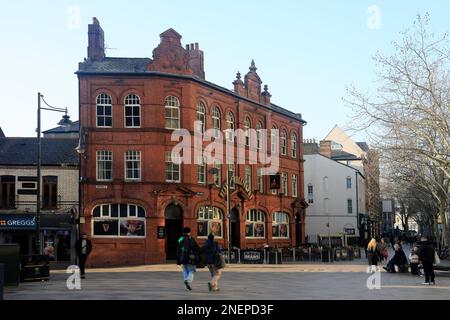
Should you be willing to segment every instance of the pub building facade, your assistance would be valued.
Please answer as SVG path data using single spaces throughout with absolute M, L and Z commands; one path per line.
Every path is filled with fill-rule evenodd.
M 197 43 L 181 46 L 181 35 L 171 28 L 160 35 L 160 43 L 153 51 L 153 58 L 118 58 L 105 56 L 104 33 L 98 21 L 95 17 L 88 27 L 88 58 L 81 62 L 76 73 L 79 81 L 81 209 L 80 228 L 91 238 L 94 247 L 87 264 L 94 267 L 162 263 L 175 259 L 177 243 L 184 227 L 190 227 L 199 244 L 203 244 L 209 233 L 215 234 L 215 239 L 224 247 L 228 247 L 228 237 L 234 248 L 290 247 L 304 243 L 304 223 L 307 204 L 304 200 L 303 179 L 303 125 L 307 123 L 297 114 L 273 104 L 267 86 L 263 86 L 253 61 L 243 80 L 238 72 L 233 84 L 235 90 L 229 90 L 205 80 L 204 55 Z M 186 129 L 192 136 L 213 128 L 213 136 L 230 140 L 235 149 L 233 165 L 217 159 L 210 164 L 203 156 L 190 164 L 179 162 L 172 150 L 179 142 L 170 139 L 174 129 Z M 268 176 L 262 174 L 263 164 L 249 164 L 249 152 L 267 148 L 269 156 L 279 155 L 279 167 L 280 189 L 272 189 Z M 230 172 L 230 220 L 227 215 L 226 187 L 227 168 Z M 238 164 L 236 160 L 238 146 L 245 149 L 245 164 Z M 244 135 L 239 141 L 226 129 L 243 129 Z M 279 135 L 272 135 L 269 130 L 267 140 L 263 139 L 263 129 L 277 128 Z M 211 145 L 212 137 L 209 142 L 203 142 L 203 149 Z M 227 233 L 229 219 L 231 224 L 231 237 Z M 215 151 L 220 159 L 223 151 Z M 193 155 L 195 143 L 190 149 Z

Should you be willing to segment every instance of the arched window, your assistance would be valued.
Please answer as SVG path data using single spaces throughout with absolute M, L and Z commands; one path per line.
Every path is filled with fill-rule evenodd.
M 296 158 L 297 154 L 297 137 L 296 133 L 292 133 L 291 136 L 291 154 L 292 158 Z
M 262 126 L 260 122 L 259 121 L 256 125 L 257 142 L 257 149 L 262 149 Z
M 271 134 L 271 153 L 274 154 L 278 154 L 278 141 L 279 137 L 278 130 L 276 127 L 272 127 Z
M 197 133 L 198 132 L 204 133 L 206 129 L 206 110 L 205 106 L 203 102 L 199 102 L 198 106 L 197 107 L 197 116 L 198 126 L 196 129 Z
M 112 127 L 112 100 L 111 98 L 108 94 L 102 93 L 101 94 L 97 96 L 96 103 L 96 123 L 97 127 Z
M 233 113 L 231 111 L 227 113 L 227 119 L 226 117 L 227 125 L 227 134 L 226 132 L 227 139 L 228 141 L 233 142 L 234 138 L 235 120 Z
M 177 98 L 173 96 L 168 96 L 165 100 L 165 128 L 170 129 L 176 129 L 180 128 L 180 109 L 179 111 L 180 104 L 178 98 Z
M 134 94 L 130 94 L 125 98 L 124 102 L 125 122 L 125 127 L 140 127 L 141 123 L 140 110 L 140 97 Z
M 275 238 L 289 238 L 289 217 L 287 213 L 281 212 L 274 212 L 272 216 L 272 237 Z
M 254 209 L 247 211 L 246 218 L 246 238 L 265 238 L 265 214 L 261 211 Z
M 283 155 L 287 155 L 287 134 L 285 130 L 283 129 L 281 133 L 281 154 Z
M 251 123 L 249 118 L 247 117 L 246 116 L 244 123 L 245 142 L 246 147 L 247 146 L 250 146 L 250 133 Z
M 216 207 L 203 206 L 198 209 L 198 214 L 197 227 L 198 225 L 197 234 L 198 237 L 206 237 L 210 234 L 212 234 L 217 238 L 222 238 L 223 220 L 223 215 L 221 210 Z
M 220 121 L 221 115 L 220 111 L 218 107 L 214 107 L 212 112 L 212 116 L 214 133 L 214 137 L 219 138 L 220 136 L 221 125 Z
M 95 207 L 92 212 L 92 235 L 95 237 L 145 237 L 146 221 L 145 216 L 146 216 L 144 208 L 140 206 L 132 204 L 103 204 Z

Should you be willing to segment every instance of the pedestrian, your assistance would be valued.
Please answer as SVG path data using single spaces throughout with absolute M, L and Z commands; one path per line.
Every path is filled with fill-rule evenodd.
M 417 253 L 422 264 L 424 270 L 425 276 L 425 281 L 421 284 L 428 285 L 435 285 L 435 278 L 434 269 L 433 265 L 435 261 L 435 248 L 432 242 L 428 240 L 424 235 L 419 243 L 419 248 Z
M 380 253 L 380 261 L 382 261 L 387 260 L 388 256 L 388 246 L 384 239 L 385 238 L 382 238 L 380 248 L 381 246 Z
M 376 271 L 378 263 L 378 258 L 377 243 L 375 238 L 372 238 L 369 243 L 367 247 L 367 255 L 369 267 L 369 272 L 372 272 L 372 270 Z
M 84 279 L 85 277 L 85 265 L 88 257 L 92 250 L 92 244 L 91 240 L 88 239 L 86 234 L 84 231 L 81 235 L 81 239 L 77 240 L 75 245 L 80 271 L 81 278 Z
M 418 247 L 416 246 L 412 248 L 410 253 L 409 256 L 410 266 L 411 270 L 411 274 L 416 275 L 420 275 L 419 270 L 419 256 L 417 255 Z
M 396 264 L 399 268 L 399 269 L 406 265 L 407 265 L 408 262 L 405 254 L 402 248 L 397 244 L 393 246 L 395 251 L 394 255 L 389 262 L 388 262 L 386 267 L 382 267 L 388 272 L 391 273 L 395 273 L 395 266 Z
M 197 243 L 191 236 L 191 230 L 188 226 L 183 229 L 183 235 L 179 238 L 178 242 L 177 255 L 177 265 L 182 265 L 184 282 L 186 289 L 190 291 L 192 290 L 191 284 L 192 284 L 196 270 L 196 266 L 199 262 L 200 258 L 200 252 L 199 247 Z
M 205 262 L 210 272 L 211 276 L 211 280 L 208 284 L 209 291 L 215 292 L 220 290 L 218 286 L 218 282 L 221 276 L 222 272 L 222 268 L 220 268 L 222 260 L 221 256 L 221 249 L 219 244 L 214 240 L 214 235 L 209 233 L 208 239 L 205 243 L 204 248 Z

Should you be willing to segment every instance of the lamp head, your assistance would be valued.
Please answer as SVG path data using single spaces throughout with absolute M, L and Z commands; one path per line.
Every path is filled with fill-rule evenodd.
M 58 125 L 60 125 L 64 127 L 68 127 L 72 125 L 72 121 L 70 119 L 70 115 L 69 117 L 67 113 L 67 109 L 66 107 L 65 115 L 63 115 L 61 120 L 58 123 Z

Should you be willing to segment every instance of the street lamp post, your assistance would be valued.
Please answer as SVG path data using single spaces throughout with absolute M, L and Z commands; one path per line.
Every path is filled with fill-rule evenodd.
M 57 125 L 67 126 L 71 124 L 70 118 L 67 114 L 67 108 L 58 108 L 50 106 L 44 99 L 44 97 L 39 91 L 38 93 L 37 123 L 37 162 L 37 183 L 36 206 L 36 252 L 42 255 L 43 249 L 40 239 L 40 222 L 41 200 L 41 169 L 42 155 L 41 132 L 41 110 L 45 110 L 63 113 L 65 113 L 62 120 Z M 41 107 L 41 101 L 43 101 L 46 107 Z
M 227 177 L 226 181 L 227 187 L 227 204 L 228 224 L 228 263 L 231 263 L 231 221 L 230 202 L 230 173 L 228 165 L 227 167 Z

